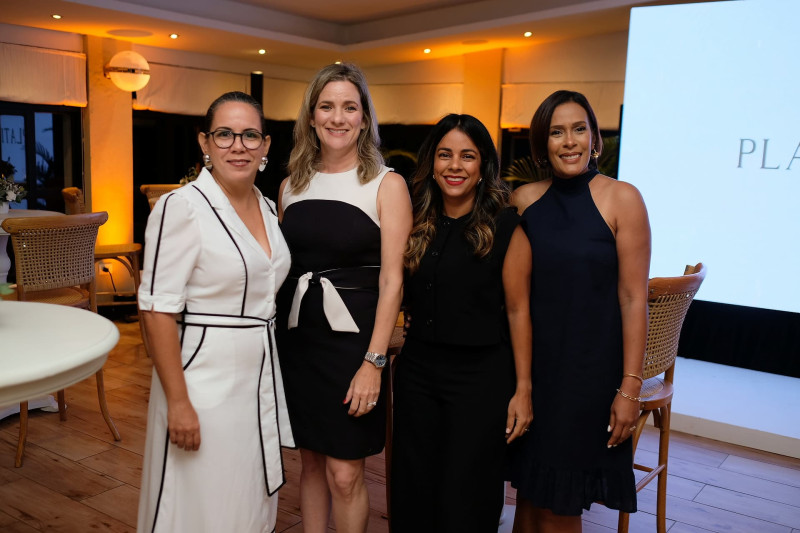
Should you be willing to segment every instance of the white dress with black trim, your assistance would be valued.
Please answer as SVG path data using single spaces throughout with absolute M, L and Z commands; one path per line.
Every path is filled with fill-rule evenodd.
M 270 258 L 248 230 L 208 171 L 204 170 L 196 181 L 160 198 L 148 219 L 143 279 L 139 290 L 140 309 L 177 314 L 181 345 L 181 355 L 189 396 L 200 420 L 201 445 L 198 451 L 184 451 L 169 442 L 167 428 L 167 402 L 155 368 L 151 386 L 147 434 L 138 520 L 138 532 L 254 532 L 274 532 L 277 512 L 277 490 L 285 483 L 280 446 L 294 447 L 274 338 L 275 296 L 290 269 L 290 252 L 278 225 L 274 205 L 256 190 L 272 253 Z

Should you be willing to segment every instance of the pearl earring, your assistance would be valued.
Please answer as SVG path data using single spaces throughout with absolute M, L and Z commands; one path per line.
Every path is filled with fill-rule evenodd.
M 209 154 L 204 154 L 203 157 L 204 167 L 208 170 L 210 171 L 213 167 L 210 156 Z
M 267 165 L 268 161 L 268 157 L 266 156 L 262 156 L 260 165 L 259 166 L 259 171 L 263 172 L 265 169 Z

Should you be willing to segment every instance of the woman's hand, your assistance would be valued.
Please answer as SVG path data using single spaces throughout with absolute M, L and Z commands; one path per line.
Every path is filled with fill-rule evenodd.
M 199 420 L 195 410 L 190 401 L 187 399 L 183 401 L 172 402 L 168 404 L 167 421 L 170 441 L 179 448 L 188 451 L 195 451 L 199 449 L 201 441 Z
M 608 447 L 615 446 L 623 442 L 630 437 L 635 429 L 640 412 L 640 406 L 639 401 L 630 400 L 621 394 L 617 393 L 612 404 L 609 422 L 609 429 L 610 437 L 607 443 Z
M 528 431 L 530 425 L 533 419 L 532 402 L 530 390 L 517 390 L 509 402 L 506 429 L 506 437 L 508 444 Z
M 343 403 L 345 404 L 350 403 L 348 414 L 356 417 L 364 415 L 373 410 L 377 403 L 380 391 L 382 369 L 375 367 L 372 363 L 365 361 L 361 366 L 351 381 L 350 385 Z
M 153 365 L 163 389 L 167 402 L 167 428 L 171 442 L 180 448 L 189 451 L 198 449 L 200 445 L 200 430 L 198 416 L 189 398 L 181 360 L 181 349 L 176 321 L 172 314 L 145 310 L 142 314 L 146 332 L 150 340 Z

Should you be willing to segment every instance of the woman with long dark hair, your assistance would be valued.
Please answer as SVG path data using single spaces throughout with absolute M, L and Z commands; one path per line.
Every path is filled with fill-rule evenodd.
M 451 114 L 438 123 L 420 148 L 418 168 L 412 183 L 414 225 L 404 257 L 408 274 L 405 291 L 410 324 L 402 354 L 398 356 L 394 394 L 394 416 L 391 517 L 393 533 L 422 532 L 482 533 L 497 530 L 503 503 L 503 466 L 507 444 L 523 434 L 531 422 L 531 387 L 530 382 L 531 328 L 527 297 L 531 263 L 530 250 L 514 209 L 508 206 L 508 190 L 500 178 L 497 152 L 486 128 L 473 116 Z

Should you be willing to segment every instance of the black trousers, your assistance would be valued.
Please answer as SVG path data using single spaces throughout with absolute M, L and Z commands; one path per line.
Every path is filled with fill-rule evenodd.
M 509 347 L 504 344 L 478 348 L 435 345 L 407 339 L 402 354 L 398 356 L 395 373 L 391 516 L 393 533 L 471 533 L 497 532 L 503 502 L 506 420 L 508 404 L 514 389 L 513 359 Z

